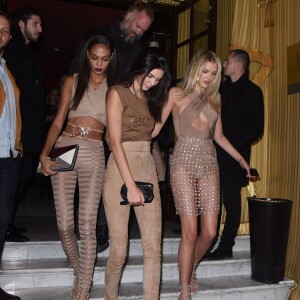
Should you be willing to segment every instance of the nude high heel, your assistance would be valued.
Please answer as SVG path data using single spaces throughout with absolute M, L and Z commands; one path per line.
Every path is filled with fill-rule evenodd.
M 79 284 L 80 286 L 79 273 L 80 273 L 79 269 L 80 269 L 79 265 L 80 265 L 78 260 L 73 267 L 74 271 L 74 276 L 75 276 L 73 284 L 73 287 L 71 293 L 71 297 L 74 299 L 78 299 L 79 297 L 79 293 L 80 289 Z
M 77 299 L 82 300 L 89 300 L 89 293 L 92 285 L 92 281 L 87 281 L 87 282 L 80 280 L 80 291 L 79 298 Z
M 191 276 L 190 286 L 191 288 L 191 292 L 192 294 L 196 294 L 199 290 L 199 286 L 197 280 L 196 271 L 197 265 L 194 265 L 193 268 Z
M 188 284 L 187 286 L 180 286 L 180 293 L 178 299 L 179 300 L 191 300 L 191 288 Z

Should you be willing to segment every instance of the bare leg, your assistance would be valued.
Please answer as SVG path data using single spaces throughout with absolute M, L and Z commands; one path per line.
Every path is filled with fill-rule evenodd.
M 201 215 L 201 234 L 198 236 L 195 249 L 194 264 L 194 265 L 198 265 L 198 264 L 206 253 L 215 237 L 218 219 L 218 214 L 214 213 L 210 213 L 212 214 L 207 214 Z
M 179 249 L 179 271 L 181 290 L 180 299 L 190 299 L 191 284 L 193 287 L 193 293 L 198 291 L 197 280 L 193 268 L 195 263 L 198 264 L 200 260 L 206 252 L 215 236 L 219 209 L 219 175 L 216 157 L 215 150 L 211 142 L 204 141 L 196 139 L 183 138 L 178 141 L 174 150 L 171 168 L 171 184 L 177 212 L 180 216 L 182 231 L 182 238 Z M 200 213 L 201 217 L 202 231 L 199 237 L 197 237 L 197 217 Z M 193 279 L 191 282 L 192 274 L 193 270 Z
M 197 239 L 197 216 L 181 215 L 180 217 L 182 232 L 182 236 L 179 248 L 178 259 L 179 270 L 180 284 L 183 290 L 189 286 L 191 278 L 191 274 L 193 266 L 194 260 L 195 250 Z M 188 297 L 184 299 L 189 299 Z M 184 292 L 184 290 L 181 291 Z

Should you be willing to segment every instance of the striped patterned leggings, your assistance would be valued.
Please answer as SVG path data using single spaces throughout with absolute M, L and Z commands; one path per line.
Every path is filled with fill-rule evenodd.
M 105 165 L 103 143 L 102 141 L 90 141 L 78 138 L 61 136 L 57 141 L 55 147 L 60 147 L 75 144 L 79 144 L 79 150 L 75 166 L 73 171 L 60 172 L 51 177 L 56 211 L 57 221 L 61 241 L 66 255 L 71 265 L 79 275 L 80 280 L 84 282 L 91 282 L 93 277 L 95 259 L 96 257 L 96 227 L 98 208 L 104 181 L 104 177 Z M 79 185 L 79 214 L 78 223 L 81 241 L 79 250 L 74 230 L 74 196 L 77 180 Z

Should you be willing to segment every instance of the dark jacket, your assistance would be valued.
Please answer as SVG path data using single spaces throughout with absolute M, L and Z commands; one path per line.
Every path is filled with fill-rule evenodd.
M 37 153 L 41 151 L 44 141 L 44 136 L 45 132 L 44 128 L 45 118 L 45 101 L 42 71 L 39 62 L 32 52 L 22 39 L 20 39 L 16 36 L 14 36 L 9 43 L 5 51 L 4 58 L 9 69 L 15 78 L 20 91 L 20 107 L 22 123 L 22 128 L 21 137 L 24 149 L 24 153 Z
M 248 79 L 248 77 L 245 73 L 239 80 L 233 83 L 229 78 L 222 84 L 220 89 L 222 106 L 221 111 L 223 133 L 240 154 L 244 157 L 249 164 L 251 151 L 251 145 L 256 142 L 262 137 L 264 126 L 264 112 L 263 95 L 261 90 L 258 86 Z M 226 185 L 245 186 L 248 182 L 245 172 L 235 160 L 221 148 L 218 145 L 216 146 L 220 172 L 221 185 Z
M 104 34 L 108 36 L 111 40 L 116 50 L 117 56 L 117 78 L 119 82 L 125 79 L 129 72 L 132 65 L 139 54 L 145 47 L 146 49 L 146 44 L 143 39 L 139 39 L 133 43 L 126 42 L 123 36 L 122 32 L 118 23 L 113 23 L 111 24 L 94 30 L 90 32 L 86 38 L 82 41 L 71 63 L 69 74 L 78 73 L 79 69 L 79 63 L 82 51 L 85 44 L 88 39 L 98 34 Z

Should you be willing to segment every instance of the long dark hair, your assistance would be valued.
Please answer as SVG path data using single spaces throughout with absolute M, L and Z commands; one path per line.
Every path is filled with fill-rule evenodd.
M 132 84 L 137 76 L 142 76 L 141 87 L 145 79 L 152 70 L 156 69 L 160 69 L 164 71 L 164 75 L 157 85 L 153 86 L 147 91 L 142 91 L 147 99 L 148 108 L 151 115 L 156 122 L 160 122 L 163 108 L 167 101 L 168 96 L 168 92 L 171 82 L 171 76 L 166 58 L 158 47 L 149 47 L 142 51 L 139 55 L 132 67 L 128 79 L 124 84 L 128 87 Z
M 77 78 L 75 94 L 72 100 L 72 105 L 71 109 L 75 110 L 77 109 L 84 94 L 87 89 L 88 89 L 91 69 L 90 63 L 87 57 L 87 52 L 91 50 L 95 45 L 100 44 L 104 44 L 110 49 L 111 53 L 111 59 L 108 67 L 106 73 L 106 78 L 108 87 L 112 86 L 116 81 L 116 55 L 115 50 L 111 41 L 106 35 L 96 35 L 89 39 L 86 43 L 83 49 L 80 60 L 79 65 L 79 73 Z

